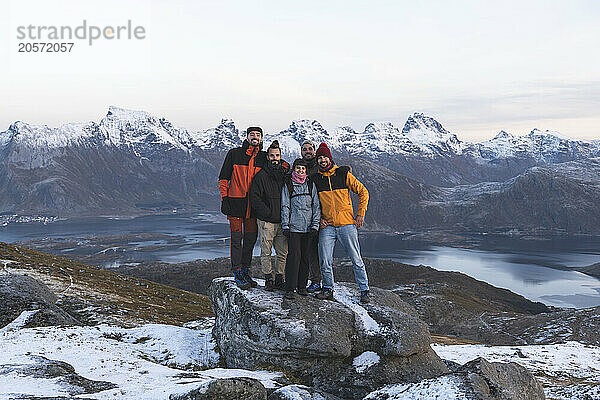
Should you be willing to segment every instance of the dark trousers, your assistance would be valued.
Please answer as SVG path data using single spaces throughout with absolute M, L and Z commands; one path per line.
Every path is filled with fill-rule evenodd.
M 252 254 L 254 246 L 257 240 L 258 232 L 257 222 L 255 218 L 248 218 L 228 217 L 231 232 L 230 251 L 231 263 L 233 270 L 243 267 L 250 267 L 252 259 Z
M 309 267 L 310 265 L 309 274 L 309 278 L 311 283 L 320 282 L 321 280 L 321 273 L 318 252 L 318 244 L 319 240 L 318 236 L 313 236 L 315 237 L 311 237 L 308 250 L 309 252 Z
M 288 252 L 285 269 L 285 276 L 286 290 L 291 291 L 297 288 L 306 288 L 308 278 L 309 262 L 310 233 L 302 233 L 290 232 L 288 240 Z

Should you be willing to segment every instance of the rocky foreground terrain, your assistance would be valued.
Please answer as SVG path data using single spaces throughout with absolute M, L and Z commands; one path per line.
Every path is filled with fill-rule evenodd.
M 204 273 L 188 274 L 188 282 L 202 280 L 209 297 L 134 276 L 107 271 L 21 247 L 0 243 L 0 398 L 73 399 L 77 398 L 212 399 L 436 399 L 592 399 L 600 397 L 600 348 L 597 342 L 597 310 L 589 309 L 585 320 L 575 312 L 551 309 L 457 273 L 441 273 L 425 266 L 404 270 L 400 264 L 368 259 L 373 284 L 373 304 L 362 306 L 358 301 L 358 291 L 353 283 L 343 283 L 348 272 L 341 259 L 337 261 L 339 272 L 334 301 L 318 301 L 310 296 L 288 301 L 279 293 L 266 291 L 261 287 L 240 291 L 229 277 L 212 277 L 227 265 L 224 260 L 202 261 Z M 451 328 L 453 318 L 461 335 L 442 335 L 442 330 Z M 490 328 L 476 334 L 475 315 Z M 570 326 L 570 332 L 549 333 L 551 326 Z M 158 280 L 175 279 L 165 271 Z M 520 339 L 510 339 L 519 329 Z M 509 346 L 489 345 L 504 342 Z M 390 275 L 390 267 L 399 270 Z M 447 309 L 435 310 L 445 304 Z

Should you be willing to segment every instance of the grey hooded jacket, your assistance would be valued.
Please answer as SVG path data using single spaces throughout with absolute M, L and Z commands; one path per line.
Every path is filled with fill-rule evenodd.
M 311 228 L 317 230 L 319 229 L 319 224 L 321 216 L 321 209 L 317 190 L 313 182 L 307 178 L 303 184 L 299 184 L 292 181 L 293 189 L 291 198 L 287 183 L 283 185 L 282 193 L 281 216 L 282 229 L 289 229 L 290 232 L 303 233 L 310 232 Z M 308 184 L 313 185 L 311 194 L 308 189 Z M 286 179 L 290 179 L 289 175 Z

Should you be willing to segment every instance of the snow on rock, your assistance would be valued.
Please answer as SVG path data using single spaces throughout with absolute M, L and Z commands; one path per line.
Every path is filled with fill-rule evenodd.
M 389 385 L 376 391 L 372 392 L 363 399 L 366 400 L 462 400 L 467 399 L 467 391 L 460 378 L 452 375 L 448 375 L 433 379 L 424 380 L 415 384 L 403 384 Z
M 516 399 L 539 400 L 545 399 L 543 388 L 537 379 L 525 368 L 515 363 L 492 363 L 482 358 L 478 358 L 459 367 L 450 374 L 414 383 L 389 385 L 369 394 L 364 400 L 386 400 L 439 399 L 450 400 L 483 399 Z
M 0 259 L 0 264 L 2 264 L 4 268 L 6 268 L 8 264 L 14 263 L 17 261 L 5 259 Z
M 361 324 L 361 327 L 367 335 L 375 335 L 381 333 L 381 327 L 369 314 L 365 308 L 359 304 L 356 297 L 351 293 L 349 288 L 343 285 L 336 284 L 334 288 L 334 299 L 340 303 L 343 304 L 349 308 L 354 312 Z
M 328 393 L 323 392 L 315 388 L 302 385 L 287 385 L 276 390 L 269 396 L 268 400 L 339 400 L 339 398 Z
M 39 310 L 26 310 L 21 313 L 17 318 L 10 323 L 0 329 L 0 333 L 8 332 L 14 330 L 22 328 L 35 314 L 39 312 Z
M 370 367 L 379 363 L 380 362 L 380 358 L 378 354 L 371 351 L 367 351 L 354 358 L 353 363 L 354 368 L 357 372 L 361 373 Z

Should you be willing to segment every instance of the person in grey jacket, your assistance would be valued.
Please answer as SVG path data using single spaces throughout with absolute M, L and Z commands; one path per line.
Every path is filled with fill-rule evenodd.
M 306 176 L 307 168 L 306 161 L 302 159 L 296 159 L 293 164 L 291 175 L 286 176 L 286 182 L 282 190 L 281 216 L 283 233 L 288 239 L 288 254 L 285 269 L 285 278 L 286 298 L 293 299 L 295 288 L 300 295 L 308 295 L 306 288 L 308 279 L 310 247 L 311 238 L 317 237 L 321 215 L 321 209 L 318 194 L 313 182 Z

